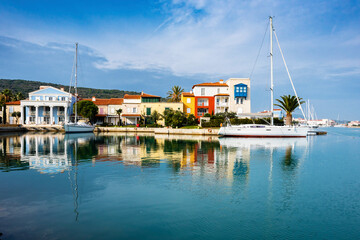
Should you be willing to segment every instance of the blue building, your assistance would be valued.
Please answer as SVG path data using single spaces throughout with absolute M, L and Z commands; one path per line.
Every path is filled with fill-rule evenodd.
M 39 90 L 29 93 L 29 99 L 21 101 L 21 123 L 24 124 L 47 125 L 60 125 L 65 123 L 69 121 L 69 118 L 73 112 L 73 105 L 75 102 L 75 98 L 71 93 L 65 92 L 63 88 L 59 89 L 49 86 L 40 86 Z

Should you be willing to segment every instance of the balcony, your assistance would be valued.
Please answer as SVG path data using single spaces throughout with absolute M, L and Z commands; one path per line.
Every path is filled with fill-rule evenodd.
M 201 102 L 196 105 L 198 106 L 209 106 L 208 102 L 202 103 Z
M 227 102 L 216 102 L 216 106 L 219 107 L 228 107 L 229 105 L 229 103 Z
M 64 115 L 64 111 L 58 111 L 57 115 L 59 116 L 63 116 Z

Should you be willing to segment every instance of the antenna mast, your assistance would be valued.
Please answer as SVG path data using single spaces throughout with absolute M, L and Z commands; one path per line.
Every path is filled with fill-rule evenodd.
M 270 23 L 270 63 L 271 67 L 270 69 L 271 77 L 270 75 L 271 81 L 270 87 L 271 93 L 271 125 L 275 124 L 274 123 L 273 114 L 274 107 L 273 109 L 274 102 L 274 98 L 273 87 L 274 87 L 273 80 L 273 35 L 273 29 L 272 18 L 271 16 L 269 17 Z
M 78 48 L 78 44 L 77 42 L 75 43 L 76 47 L 75 63 L 75 88 L 74 86 L 75 90 L 75 124 L 77 121 L 77 103 L 78 99 L 77 86 L 77 60 Z

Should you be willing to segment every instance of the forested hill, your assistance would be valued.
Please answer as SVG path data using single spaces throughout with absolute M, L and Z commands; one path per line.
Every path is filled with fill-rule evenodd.
M 57 84 L 41 82 L 37 81 L 19 80 L 0 79 L 0 92 L 5 89 L 10 89 L 13 93 L 17 92 L 21 92 L 27 99 L 28 93 L 39 89 L 40 86 L 50 86 L 58 88 L 64 87 L 65 91 L 68 91 L 68 86 Z M 80 97 L 85 98 L 90 98 L 95 95 L 98 98 L 122 98 L 125 94 L 134 95 L 141 94 L 140 92 L 130 91 L 118 90 L 96 89 L 90 88 L 78 87 L 78 93 Z

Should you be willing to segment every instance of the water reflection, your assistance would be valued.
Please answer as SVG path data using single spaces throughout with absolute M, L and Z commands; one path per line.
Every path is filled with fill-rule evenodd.
M 274 157 L 280 160 L 283 171 L 293 171 L 299 167 L 300 159 L 305 152 L 308 143 L 306 139 L 260 139 L 218 138 L 199 136 L 171 136 L 167 135 L 151 136 L 143 136 L 115 134 L 96 135 L 92 134 L 28 134 L 17 136 L 0 137 L 0 166 L 2 171 L 9 171 L 23 169 L 34 169 L 42 173 L 60 173 L 66 171 L 77 162 L 91 162 L 95 165 L 101 162 L 117 162 L 127 165 L 156 168 L 162 163 L 167 164 L 174 172 L 189 171 L 193 174 L 214 174 L 219 178 L 226 178 L 232 181 L 235 178 L 247 181 L 250 173 L 250 164 L 251 160 L 257 161 L 262 158 L 266 158 L 272 164 Z

